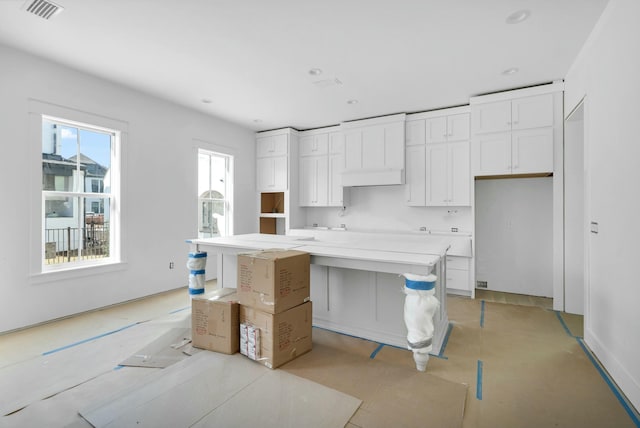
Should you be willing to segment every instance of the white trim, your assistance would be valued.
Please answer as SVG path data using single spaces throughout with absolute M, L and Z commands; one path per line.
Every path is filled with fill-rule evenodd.
M 334 132 L 339 132 L 340 130 L 340 125 L 331 125 L 333 126 L 329 126 L 320 128 L 316 128 L 308 130 L 298 132 L 299 137 L 300 137 L 323 134 Z
M 341 129 L 350 129 L 383 124 L 389 123 L 404 122 L 406 119 L 406 115 L 407 114 L 403 113 L 391 115 L 378 117 L 366 119 L 356 120 L 347 122 L 343 122 L 339 125 Z
M 584 335 L 584 340 L 593 353 L 598 359 L 602 365 L 616 383 L 620 389 L 632 404 L 640 403 L 640 384 L 620 362 L 615 356 L 615 354 L 609 351 L 592 331 L 585 326 Z
M 257 138 L 268 137 L 270 136 L 286 134 L 291 135 L 297 135 L 298 131 L 292 128 L 288 127 L 269 131 L 265 131 L 257 132 L 256 135 Z
M 124 227 L 125 218 L 124 209 L 126 205 L 123 185 L 126 144 L 128 133 L 128 122 L 105 116 L 34 99 L 28 99 L 28 115 L 29 173 L 30 179 L 28 191 L 30 223 L 28 277 L 35 283 L 46 281 L 79 277 L 114 270 L 106 267 L 123 265 L 126 261 L 123 235 L 126 231 Z M 42 123 L 43 117 L 67 125 L 112 134 L 114 143 L 112 147 L 115 156 L 111 166 L 112 171 L 111 194 L 117 196 L 110 201 L 113 222 L 110 229 L 111 237 L 110 257 L 100 260 L 90 260 L 64 264 L 64 267 L 56 268 L 49 267 L 43 263 L 44 259 L 43 231 L 44 227 L 43 206 L 42 171 Z M 91 193 L 91 197 L 98 195 Z M 75 197 L 83 194 L 74 194 Z
M 471 110 L 469 105 L 464 105 L 466 106 L 461 106 L 448 108 L 416 113 L 407 114 L 406 119 L 407 122 L 415 120 L 446 116 L 459 114 L 470 113 Z
M 564 81 L 559 81 L 548 84 L 513 90 L 507 90 L 491 94 L 478 96 L 470 98 L 470 105 L 480 104 L 500 101 L 511 100 L 515 98 L 519 98 L 564 91 Z
M 125 270 L 129 267 L 126 262 L 110 261 L 97 264 L 67 266 L 61 267 L 61 269 L 31 274 L 29 276 L 31 284 L 47 283 L 64 280 L 73 279 L 89 276 L 93 276 L 113 272 Z

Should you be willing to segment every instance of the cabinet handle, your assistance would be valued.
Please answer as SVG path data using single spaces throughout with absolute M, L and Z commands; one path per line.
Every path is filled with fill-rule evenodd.
M 511 125 L 512 124 L 509 120 L 507 123 L 507 125 Z
M 514 121 L 513 124 L 516 125 L 520 122 L 517 121 Z

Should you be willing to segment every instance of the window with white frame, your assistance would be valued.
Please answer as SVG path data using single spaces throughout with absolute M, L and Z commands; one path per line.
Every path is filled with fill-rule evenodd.
M 118 202 L 119 131 L 48 116 L 42 116 L 42 261 L 43 271 L 100 264 L 113 261 L 118 252 L 116 234 L 118 218 L 115 211 Z
M 222 236 L 228 236 L 233 233 L 232 224 L 232 203 L 233 185 L 232 180 L 233 156 L 200 149 L 198 153 L 198 237 L 203 238 Z

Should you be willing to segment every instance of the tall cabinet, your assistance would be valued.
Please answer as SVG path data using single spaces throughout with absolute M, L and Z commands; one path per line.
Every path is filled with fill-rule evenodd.
M 256 188 L 258 192 L 259 220 L 259 229 L 260 233 L 285 234 L 288 229 L 299 226 L 294 223 L 299 209 L 297 176 L 298 170 L 298 132 L 290 127 L 277 130 L 256 133 Z
M 470 121 L 469 107 L 461 107 L 408 115 L 406 123 L 406 182 L 405 191 L 407 204 L 411 206 L 470 206 L 470 157 L 469 153 Z
M 345 168 L 344 137 L 338 126 L 299 132 L 299 205 L 305 207 L 339 207 L 344 206 L 344 193 L 342 183 L 342 174 Z

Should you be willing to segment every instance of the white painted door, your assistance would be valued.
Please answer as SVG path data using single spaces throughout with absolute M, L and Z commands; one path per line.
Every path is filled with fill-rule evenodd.
M 443 206 L 448 205 L 449 201 L 448 190 L 448 182 L 449 178 L 447 157 L 448 143 L 440 143 L 426 145 L 426 163 L 427 167 L 426 192 L 426 206 Z
M 280 156 L 288 154 L 288 134 L 283 134 L 281 135 L 277 135 L 257 138 L 257 157 Z
M 362 143 L 362 129 L 354 129 L 352 130 L 348 130 L 344 132 L 345 150 L 345 168 L 348 170 L 355 170 L 363 168 L 362 161 L 363 152 Z
M 553 94 L 544 94 L 535 96 L 516 99 L 512 100 L 512 130 L 518 130 L 553 126 L 554 121 L 553 112 Z
M 511 130 L 511 101 L 503 101 L 501 102 L 490 103 L 478 105 L 474 110 L 472 116 L 473 124 L 474 134 L 487 133 L 502 132 Z
M 463 114 L 452 115 L 447 117 L 447 141 L 451 142 L 456 141 L 468 141 L 470 137 L 470 115 L 467 113 L 461 113 Z
M 466 206 L 470 205 L 470 186 L 471 182 L 470 171 L 470 163 L 469 142 L 465 141 L 454 143 L 448 143 L 448 153 L 449 175 L 448 183 L 449 193 L 448 198 L 449 200 L 448 205 Z
M 448 132 L 447 121 L 447 116 L 442 116 L 444 117 L 439 117 L 426 119 L 426 143 L 438 143 L 447 141 Z
M 511 174 L 511 132 L 503 132 L 505 133 L 490 134 L 477 136 L 472 143 L 472 157 L 474 176 L 498 175 Z
M 342 174 L 345 168 L 345 157 L 344 152 L 345 148 L 344 135 L 340 132 L 334 132 L 329 134 L 329 147 L 328 168 L 328 199 L 327 204 L 330 206 L 344 206 L 342 179 Z
M 315 182 L 316 178 L 316 172 L 314 171 L 315 165 L 311 156 L 300 157 L 300 169 L 299 173 L 300 177 L 300 192 L 299 197 L 301 206 L 311 206 L 316 196 Z
M 426 178 L 426 158 L 425 145 L 420 145 L 410 146 L 406 148 L 406 183 L 405 188 L 407 205 L 412 206 L 425 206 Z
M 521 131 L 514 131 L 512 134 L 512 174 L 520 174 L 553 172 L 553 128 L 538 128 Z

